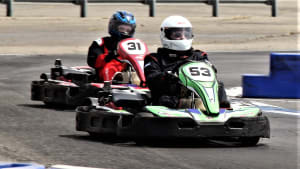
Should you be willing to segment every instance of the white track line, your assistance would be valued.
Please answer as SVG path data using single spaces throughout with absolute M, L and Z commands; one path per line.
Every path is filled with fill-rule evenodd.
M 268 104 L 267 104 L 260 102 L 256 101 L 259 100 L 263 101 L 263 99 L 256 99 L 256 98 L 252 100 L 250 98 L 250 102 L 258 107 L 264 112 L 269 113 L 273 113 L 284 114 L 289 115 L 300 116 L 300 111 L 298 110 L 293 110 L 280 107 Z M 242 87 L 232 87 L 234 88 L 225 89 L 228 96 L 231 97 L 241 97 L 242 95 Z M 289 100 L 289 102 L 299 102 L 299 100 Z M 275 100 L 271 100 L 274 101 L 281 101 L 281 99 L 277 99 Z
M 67 165 L 63 165 L 57 164 L 59 165 L 53 165 L 48 169 L 109 169 L 107 168 L 93 168 L 89 167 L 75 166 Z

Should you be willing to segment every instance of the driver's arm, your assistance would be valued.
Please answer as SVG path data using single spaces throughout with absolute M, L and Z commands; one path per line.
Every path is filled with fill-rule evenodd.
M 93 42 L 89 48 L 87 59 L 87 62 L 90 67 L 96 68 L 100 68 L 102 64 L 103 66 L 104 64 L 104 59 L 108 53 L 107 49 L 105 52 L 104 44 L 100 44 L 96 41 L 93 41 Z
M 162 71 L 155 57 L 150 55 L 149 55 L 145 57 L 144 71 L 145 75 L 147 84 L 150 89 L 151 90 L 160 91 L 163 93 L 167 90 L 167 86 L 168 88 L 170 82 L 169 81 L 166 77 L 166 72 Z
M 104 66 L 107 62 L 111 62 L 110 61 L 118 56 L 117 52 L 113 50 L 114 51 L 110 51 L 105 47 L 104 43 L 104 39 L 100 39 L 93 41 L 93 42 L 89 48 L 87 60 L 88 65 L 91 67 L 96 68 L 100 68 Z
M 217 70 L 215 66 L 209 61 L 207 53 L 199 50 L 195 50 L 193 53 L 192 58 L 192 60 L 198 61 L 202 61 L 208 63 L 214 70 L 216 74 L 217 72 Z

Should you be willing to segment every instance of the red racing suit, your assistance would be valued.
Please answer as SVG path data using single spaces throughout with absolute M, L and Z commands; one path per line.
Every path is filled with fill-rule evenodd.
M 96 69 L 98 76 L 98 80 L 101 81 L 111 81 L 116 72 L 120 72 L 126 68 L 126 64 L 121 63 L 114 59 L 114 58 L 118 57 L 120 60 L 119 56 L 116 51 L 117 49 L 117 45 L 119 41 L 112 37 L 104 37 L 98 39 L 94 41 L 93 42 L 89 48 L 87 59 L 87 62 L 89 66 Z

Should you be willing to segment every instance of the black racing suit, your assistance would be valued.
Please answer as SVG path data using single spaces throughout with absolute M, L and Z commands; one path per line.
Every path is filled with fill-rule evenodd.
M 190 60 L 197 61 L 203 61 L 209 63 L 207 55 L 205 52 L 198 50 L 191 49 L 187 51 L 180 51 L 180 52 L 164 48 L 158 48 L 157 53 L 152 53 L 146 56 L 144 66 L 144 70 L 146 78 L 146 82 L 151 92 L 152 102 L 153 105 L 161 105 L 166 106 L 172 108 L 176 108 L 178 104 L 179 100 L 178 95 L 179 89 L 178 82 L 178 78 L 169 74 L 168 71 L 178 71 L 179 66 L 186 62 Z M 223 83 L 219 81 L 219 99 L 221 107 L 228 107 L 230 106 L 225 92 Z M 217 72 L 216 68 L 212 65 L 213 69 Z

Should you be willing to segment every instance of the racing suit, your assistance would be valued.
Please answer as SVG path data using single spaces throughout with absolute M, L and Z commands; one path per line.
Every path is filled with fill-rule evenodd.
M 144 70 L 146 78 L 146 82 L 151 92 L 152 102 L 153 105 L 161 105 L 166 106 L 172 108 L 176 108 L 179 103 L 179 97 L 178 97 L 180 89 L 178 83 L 178 78 L 174 76 L 169 74 L 168 71 L 177 72 L 180 65 L 181 65 L 189 60 L 200 61 L 204 61 L 210 64 L 207 54 L 203 51 L 191 49 L 187 51 L 176 51 L 164 48 L 158 48 L 157 53 L 152 53 L 146 56 L 144 66 Z M 219 81 L 219 99 L 221 107 L 230 107 L 227 97 L 225 92 L 223 83 Z M 216 68 L 212 65 L 215 72 L 217 72 Z
M 116 72 L 120 72 L 125 69 L 126 65 L 122 63 L 121 63 L 114 59 L 120 56 L 117 53 L 117 47 L 119 40 L 116 39 L 118 38 L 112 37 L 104 37 L 93 41 L 93 42 L 89 48 L 87 60 L 88 65 L 91 67 L 95 68 L 98 76 L 98 80 L 101 81 L 111 81 Z

